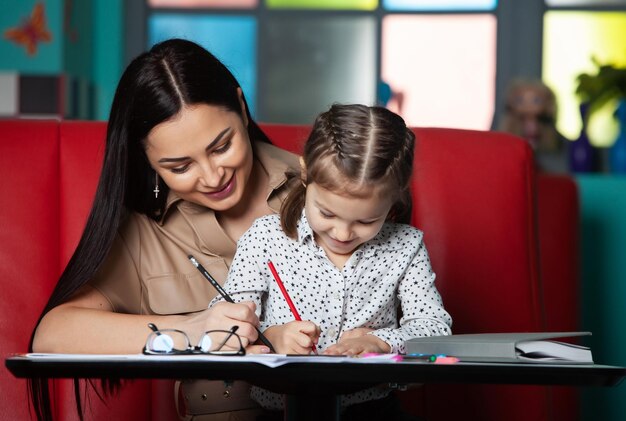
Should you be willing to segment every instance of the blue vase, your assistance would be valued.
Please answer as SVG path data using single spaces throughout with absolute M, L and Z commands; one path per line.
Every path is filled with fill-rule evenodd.
M 570 170 L 575 173 L 590 172 L 594 171 L 595 155 L 595 150 L 590 142 L 586 132 L 586 117 L 588 106 L 587 102 L 580 105 L 580 112 L 583 125 L 579 137 L 569 145 L 569 154 Z
M 619 133 L 613 145 L 609 150 L 609 157 L 610 169 L 612 173 L 626 174 L 626 98 L 624 98 L 619 101 L 618 106 L 615 112 L 615 115 L 619 123 Z

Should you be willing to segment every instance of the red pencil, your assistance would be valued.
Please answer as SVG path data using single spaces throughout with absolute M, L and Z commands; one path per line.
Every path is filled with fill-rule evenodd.
M 268 260 L 268 265 L 272 274 L 284 297 L 292 313 L 297 321 L 301 321 L 302 320 L 286 289 L 279 275 L 272 262 Z M 312 348 L 315 354 L 317 354 L 316 346 L 313 344 Z

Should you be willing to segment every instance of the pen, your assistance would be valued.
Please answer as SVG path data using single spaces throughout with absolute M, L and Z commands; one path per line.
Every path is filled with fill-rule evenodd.
M 436 362 L 438 355 L 436 354 L 425 354 L 413 353 L 411 354 L 407 354 L 406 353 L 405 358 L 411 360 L 419 360 L 429 362 Z
M 302 320 L 286 289 L 276 269 L 272 262 L 268 260 L 268 265 L 272 274 L 288 305 L 296 321 L 300 321 Z M 314 353 L 317 354 L 317 349 L 314 343 L 312 347 Z
M 234 300 L 230 296 L 224 289 L 208 272 L 192 255 L 188 255 L 188 257 L 191 262 L 209 282 L 219 293 L 227 302 L 234 303 Z M 270 341 L 265 337 L 258 327 L 254 326 L 262 343 L 268 347 L 272 353 L 276 352 Z
M 407 354 L 403 357 L 408 360 L 420 360 L 437 364 L 454 364 L 459 362 L 459 358 L 455 357 L 451 357 L 443 354 L 427 354 L 413 353 L 411 354 Z

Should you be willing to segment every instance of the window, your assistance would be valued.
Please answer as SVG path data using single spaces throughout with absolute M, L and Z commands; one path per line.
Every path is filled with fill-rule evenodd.
M 493 116 L 496 91 L 496 0 L 380 0 L 239 0 L 235 1 L 199 0 L 178 1 L 166 0 L 147 0 L 146 47 L 166 38 L 179 37 L 194 40 L 208 49 L 229 66 L 242 85 L 254 117 L 261 122 L 312 124 L 314 117 L 335 102 L 346 103 L 384 104 L 403 115 L 409 125 L 456 127 L 488 130 Z

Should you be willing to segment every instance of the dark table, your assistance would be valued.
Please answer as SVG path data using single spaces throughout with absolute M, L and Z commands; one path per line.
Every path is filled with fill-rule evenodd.
M 331 363 L 310 361 L 298 362 L 299 357 L 293 357 L 293 362 L 273 368 L 259 363 L 239 360 L 234 357 L 219 361 L 173 357 L 152 359 L 144 357 L 126 359 L 102 357 L 50 359 L 38 359 L 16 356 L 5 359 L 5 366 L 18 378 L 69 378 L 180 379 L 243 380 L 279 393 L 287 395 L 286 419 L 304 419 L 329 420 L 338 419 L 338 395 L 364 389 L 380 383 L 408 384 L 415 383 L 527 384 L 540 385 L 596 386 L 605 387 L 618 385 L 626 375 L 626 368 L 622 367 L 598 365 L 580 365 L 484 363 L 461 362 L 454 364 L 439 364 L 417 361 L 362 363 L 339 362 Z

